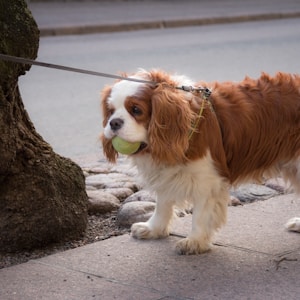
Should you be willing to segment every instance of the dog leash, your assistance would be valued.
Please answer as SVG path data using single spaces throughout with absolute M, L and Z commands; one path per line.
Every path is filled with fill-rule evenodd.
M 72 72 L 90 75 L 109 78 L 116 79 L 131 81 L 135 82 L 144 83 L 155 85 L 157 84 L 156 82 L 145 80 L 135 78 L 131 78 L 122 76 L 99 72 L 83 69 L 71 67 L 55 64 L 43 62 L 25 58 L 8 55 L 4 54 L 0 54 L 0 59 L 2 60 L 19 63 L 22 64 L 34 65 L 42 67 L 55 69 L 59 70 Z
M 212 90 L 206 87 L 202 87 L 186 86 L 182 86 L 180 87 L 175 87 L 176 89 L 180 89 L 187 92 L 196 93 L 201 94 L 203 100 L 208 100 L 211 95 L 212 91 Z
M 22 64 L 34 65 L 37 66 L 54 69 L 71 72 L 79 73 L 89 75 L 102 77 L 123 80 L 134 82 L 150 84 L 156 86 L 159 84 L 157 82 L 146 80 L 128 77 L 106 73 L 77 68 L 60 65 L 51 63 L 43 62 L 31 59 L 3 54 L 0 53 L 0 59 L 6 61 Z M 206 87 L 201 87 L 187 86 L 181 85 L 183 86 L 173 87 L 173 88 L 187 92 L 195 94 L 200 95 L 202 99 L 202 103 L 196 121 L 192 126 L 192 128 L 189 134 L 189 139 L 191 139 L 197 128 L 201 118 L 203 118 L 203 114 L 205 102 L 208 102 L 212 111 L 212 105 L 209 99 L 210 95 L 211 97 L 212 90 Z
M 109 78 L 129 81 L 150 84 L 155 86 L 159 83 L 152 81 L 146 80 L 128 77 L 100 72 L 83 69 L 71 67 L 50 63 L 35 60 L 26 58 L 3 54 L 0 53 L 0 59 L 5 61 L 16 62 L 14 63 L 33 65 L 42 67 L 55 69 L 59 70 L 72 72 L 90 75 Z M 181 86 L 175 88 L 188 92 L 195 93 L 200 93 L 205 100 L 209 98 L 211 94 L 211 90 L 205 87 Z

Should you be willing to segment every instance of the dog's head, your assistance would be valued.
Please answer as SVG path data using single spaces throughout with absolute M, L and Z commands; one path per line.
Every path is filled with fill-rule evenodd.
M 181 163 L 187 161 L 186 152 L 189 146 L 189 134 L 194 114 L 190 107 L 191 98 L 191 94 L 174 88 L 179 85 L 189 85 L 193 84 L 187 78 L 179 76 L 172 76 L 160 71 L 141 71 L 129 77 L 150 81 L 157 83 L 156 85 L 144 83 L 122 80 L 117 82 L 112 86 L 105 87 L 102 93 L 102 100 L 103 122 L 104 131 L 101 137 L 102 140 L 104 153 L 110 162 L 115 162 L 118 154 L 113 147 L 111 141 L 113 137 L 117 136 L 129 142 L 141 142 L 140 148 L 132 155 L 136 156 L 141 155 L 150 154 L 153 160 L 158 163 L 171 164 Z

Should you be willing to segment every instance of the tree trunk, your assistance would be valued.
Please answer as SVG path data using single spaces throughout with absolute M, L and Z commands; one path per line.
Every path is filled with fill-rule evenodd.
M 79 237 L 86 228 L 87 220 L 87 198 L 83 173 L 75 163 L 54 153 L 51 147 L 36 131 L 24 107 L 18 88 L 18 77 L 24 74 L 31 67 L 27 65 L 0 61 L 0 252 L 15 251 L 22 249 L 30 249 L 46 245 L 50 243 Z M 34 59 L 36 58 L 39 42 L 39 32 L 37 26 L 28 9 L 25 0 L 0 0 L 0 53 Z

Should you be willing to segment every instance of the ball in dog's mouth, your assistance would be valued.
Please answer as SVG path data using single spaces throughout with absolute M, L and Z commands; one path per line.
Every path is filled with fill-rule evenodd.
M 115 136 L 112 140 L 112 144 L 115 150 L 118 152 L 122 154 L 129 155 L 136 153 L 145 148 L 146 144 L 141 142 L 129 142 L 123 139 L 118 136 Z

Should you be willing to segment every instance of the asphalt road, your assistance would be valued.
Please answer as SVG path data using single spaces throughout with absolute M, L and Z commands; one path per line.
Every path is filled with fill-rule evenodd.
M 285 19 L 285 20 L 178 28 L 116 33 L 42 38 L 40 44 L 38 60 L 113 74 L 121 71 L 132 72 L 139 68 L 159 68 L 169 71 L 187 75 L 197 80 L 203 79 L 207 81 L 220 80 L 241 80 L 247 75 L 254 77 L 259 77 L 261 70 L 272 74 L 277 71 L 300 73 L 300 19 Z M 111 84 L 113 80 L 109 79 L 42 68 L 34 66 L 26 75 L 20 78 L 20 87 L 24 103 L 37 130 L 53 147 L 55 151 L 62 155 L 73 158 L 102 152 L 98 137 L 101 130 L 100 92 L 105 84 Z

